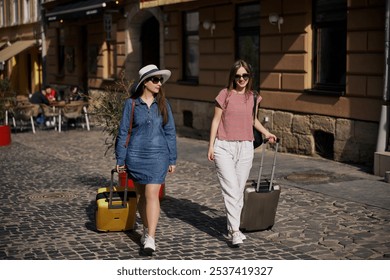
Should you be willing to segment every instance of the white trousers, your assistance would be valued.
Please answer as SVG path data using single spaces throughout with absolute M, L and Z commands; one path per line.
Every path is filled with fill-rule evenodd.
M 249 141 L 225 141 L 216 139 L 214 146 L 214 160 L 219 181 L 221 188 L 226 210 L 227 220 L 227 227 L 228 231 L 239 231 L 241 213 L 243 206 L 243 193 L 252 165 L 254 154 L 253 142 Z

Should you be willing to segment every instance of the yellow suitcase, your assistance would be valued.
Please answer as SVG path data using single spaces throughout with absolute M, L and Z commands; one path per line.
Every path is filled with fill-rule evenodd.
M 113 180 L 113 176 L 116 171 L 114 168 L 111 172 L 111 182 L 110 187 L 99 188 L 96 197 L 96 211 L 95 215 L 96 221 L 96 230 L 105 232 L 114 231 L 125 231 L 134 229 L 136 220 L 137 200 L 136 192 L 129 189 L 126 183 L 125 187 L 114 186 Z

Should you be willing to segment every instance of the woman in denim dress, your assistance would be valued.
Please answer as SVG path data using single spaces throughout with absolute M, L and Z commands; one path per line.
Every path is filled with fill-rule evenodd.
M 161 184 L 165 182 L 166 174 L 175 172 L 177 155 L 176 142 L 176 131 L 173 116 L 170 105 L 166 99 L 161 87 L 169 78 L 172 73 L 168 70 L 160 70 L 154 65 L 148 65 L 139 70 L 140 79 L 136 85 L 134 94 L 125 102 L 122 119 L 120 125 L 116 145 L 116 167 L 118 172 L 123 172 L 125 168 L 130 177 L 134 182 L 139 199 L 138 204 L 138 208 L 143 224 L 143 233 L 141 237 L 141 242 L 144 248 L 145 253 L 152 254 L 155 250 L 155 235 L 160 212 L 159 192 Z M 133 123 L 130 140 L 126 148 L 126 139 L 130 125 L 132 105 L 133 101 L 135 103 Z

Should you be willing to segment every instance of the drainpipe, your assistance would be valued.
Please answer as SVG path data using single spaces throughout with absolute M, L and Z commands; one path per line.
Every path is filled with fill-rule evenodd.
M 387 150 L 388 141 L 389 137 L 389 122 L 390 118 L 389 113 L 390 111 L 388 103 L 390 99 L 389 86 L 389 37 L 390 37 L 389 32 L 390 10 L 390 6 L 389 1 L 385 1 L 386 3 L 385 26 L 385 54 L 384 84 L 383 99 L 384 103 L 382 106 L 378 134 L 376 152 L 383 152 Z

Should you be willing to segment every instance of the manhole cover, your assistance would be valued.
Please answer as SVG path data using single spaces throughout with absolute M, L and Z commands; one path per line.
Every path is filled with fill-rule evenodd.
M 46 193 L 40 193 L 32 195 L 31 194 L 28 198 L 32 201 L 57 201 L 62 200 L 60 201 L 66 200 L 70 200 L 74 198 L 76 198 L 76 194 L 68 192 L 48 192 Z
M 321 182 L 328 181 L 330 178 L 330 176 L 326 174 L 320 173 L 294 173 L 289 175 L 285 178 L 288 180 L 296 182 Z

